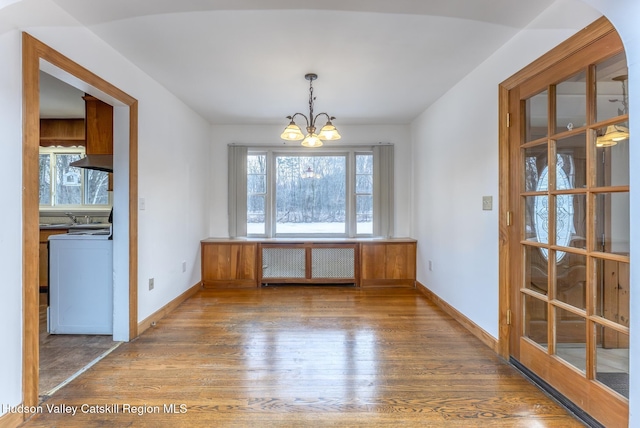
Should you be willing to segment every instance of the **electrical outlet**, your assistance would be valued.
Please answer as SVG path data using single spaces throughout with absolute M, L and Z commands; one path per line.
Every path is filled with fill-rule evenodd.
M 182 271 L 183 273 L 186 272 L 186 261 L 182 261 Z
M 429 271 L 432 271 L 433 269 L 433 265 L 431 260 L 429 260 L 428 263 L 428 267 Z
M 149 278 L 148 287 L 150 291 L 154 289 L 154 278 Z

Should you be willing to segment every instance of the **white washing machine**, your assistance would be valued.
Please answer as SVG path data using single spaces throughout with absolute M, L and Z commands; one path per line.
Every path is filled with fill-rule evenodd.
M 53 334 L 113 334 L 113 243 L 110 229 L 98 230 L 77 231 L 66 234 L 53 235 L 49 237 L 49 288 L 48 333 Z

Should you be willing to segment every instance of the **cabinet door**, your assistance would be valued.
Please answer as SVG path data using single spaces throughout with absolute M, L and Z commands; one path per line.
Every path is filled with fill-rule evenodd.
M 113 107 L 91 96 L 85 96 L 86 118 L 85 124 L 86 128 L 86 154 L 113 154 Z
M 256 258 L 257 244 L 205 243 L 202 246 L 202 278 L 204 287 L 211 288 L 224 286 L 233 287 L 257 287 Z
M 368 286 L 393 287 L 391 286 L 411 287 L 415 287 L 416 257 L 416 242 L 403 242 L 401 243 L 362 243 L 361 274 L 361 286 Z

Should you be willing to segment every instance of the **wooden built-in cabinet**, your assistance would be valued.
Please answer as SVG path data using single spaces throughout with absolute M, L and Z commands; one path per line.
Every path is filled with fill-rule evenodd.
M 253 287 L 257 287 L 257 250 L 258 244 L 254 242 L 244 242 L 233 240 L 209 240 L 202 242 L 201 246 L 202 262 L 202 283 L 205 288 L 233 287 L 238 288 Z
M 40 119 L 40 146 L 46 147 L 53 146 L 85 146 L 85 121 L 81 118 L 77 119 Z
M 407 286 L 414 287 L 416 278 L 416 242 L 397 242 L 392 240 L 383 242 L 365 242 L 361 243 L 361 286 L 382 286 L 387 287 L 394 286 L 398 286 L 402 287 Z
M 86 145 L 86 155 L 101 154 L 113 154 L 113 107 L 92 96 L 85 95 L 85 109 Z
M 205 288 L 227 287 L 231 288 L 256 287 L 266 284 L 294 283 L 299 284 L 328 284 L 351 283 L 357 286 L 368 287 L 414 287 L 416 278 L 416 241 L 408 238 L 323 240 L 314 241 L 273 239 L 269 240 L 212 238 L 201 241 L 202 267 L 202 283 Z

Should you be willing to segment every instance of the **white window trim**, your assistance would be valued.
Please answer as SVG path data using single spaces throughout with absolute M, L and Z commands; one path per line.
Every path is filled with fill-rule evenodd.
M 386 169 L 381 170 L 376 157 L 381 155 L 378 146 L 345 146 L 317 149 L 312 152 L 307 148 L 286 147 L 244 146 L 232 144 L 229 148 L 230 170 L 229 181 L 229 233 L 231 237 L 238 237 L 247 236 L 259 238 L 295 238 L 312 237 L 329 238 L 333 237 L 348 238 L 382 236 L 389 237 L 393 235 L 393 145 L 383 145 L 390 146 L 390 157 L 385 164 Z M 347 214 L 344 234 L 274 234 L 275 227 L 273 215 L 275 200 L 275 158 L 279 155 L 308 156 L 322 156 L 341 155 L 346 156 L 346 181 L 347 193 L 345 210 Z M 267 167 L 267 194 L 265 198 L 265 234 L 246 234 L 246 200 L 247 194 L 246 179 L 244 181 L 244 203 L 242 203 L 242 193 L 233 179 L 235 175 L 230 172 L 243 170 L 246 178 L 246 154 L 244 158 L 244 166 L 237 164 L 231 166 L 232 158 L 236 163 L 240 161 L 236 152 L 240 148 L 247 154 L 256 155 L 265 154 Z M 355 168 L 356 154 L 371 153 L 374 157 L 374 183 L 373 198 L 377 202 L 378 210 L 374 201 L 373 225 L 373 234 L 356 234 L 357 226 Z M 390 183 L 385 183 L 385 186 L 375 185 L 382 179 L 381 172 Z M 245 225 L 244 229 L 237 224 L 239 218 L 244 218 Z M 244 215 L 239 215 L 241 210 L 244 210 Z M 380 195 L 381 187 L 385 194 Z

